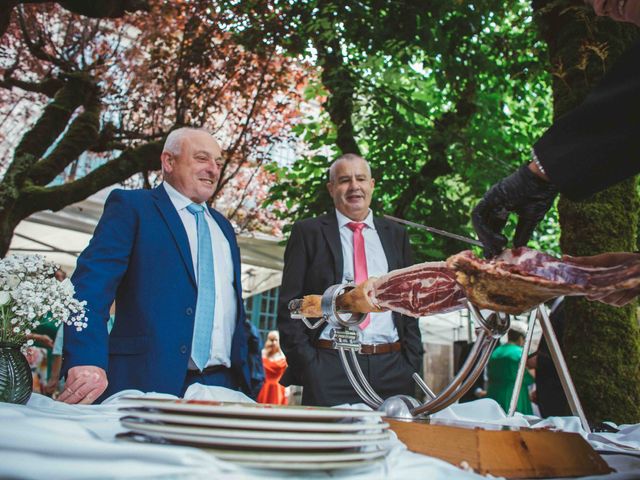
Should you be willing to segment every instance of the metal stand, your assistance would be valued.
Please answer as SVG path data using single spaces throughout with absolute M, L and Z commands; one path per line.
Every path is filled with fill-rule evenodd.
M 390 417 L 412 418 L 423 415 L 429 415 L 441 410 L 456 402 L 471 388 L 482 373 L 500 337 L 508 331 L 510 324 L 509 315 L 495 312 L 485 318 L 475 306 L 468 302 L 469 311 L 478 328 L 476 341 L 464 364 L 458 373 L 444 390 L 436 394 L 432 390 L 417 373 L 413 373 L 413 378 L 426 397 L 426 401 L 422 404 L 412 397 L 405 395 L 394 396 L 384 400 L 373 389 L 363 373 L 357 361 L 356 353 L 360 351 L 360 331 L 356 326 L 365 319 L 366 314 L 346 312 L 341 312 L 336 309 L 336 297 L 356 287 L 352 282 L 348 284 L 330 286 L 321 298 L 322 318 L 312 324 L 302 315 L 294 310 L 291 314 L 292 318 L 302 320 L 308 328 L 315 329 L 326 323 L 332 326 L 331 335 L 334 349 L 338 350 L 344 370 L 353 388 L 363 401 L 372 408 L 383 411 Z M 586 431 L 590 431 L 570 376 L 549 319 L 545 305 L 541 305 L 531 312 L 529 320 L 529 329 L 520 363 L 509 411 L 509 415 L 513 415 L 521 386 L 535 321 L 539 319 L 566 394 L 574 414 L 579 416 Z
M 514 414 L 523 379 L 535 321 L 539 320 L 545 338 L 546 338 L 551 356 L 573 415 L 579 417 L 583 428 L 588 433 L 592 433 L 582 407 L 559 344 L 551 323 L 549 316 L 549 311 L 545 305 L 541 304 L 531 312 L 529 322 L 528 331 L 512 395 L 508 414 L 511 416 Z

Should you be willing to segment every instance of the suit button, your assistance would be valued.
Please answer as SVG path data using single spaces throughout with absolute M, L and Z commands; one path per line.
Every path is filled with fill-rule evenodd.
M 182 345 L 180 348 L 180 352 L 183 354 L 186 354 L 187 353 L 187 349 L 186 345 Z
M 190 307 L 186 309 L 186 314 L 189 315 L 189 316 L 193 314 L 193 309 Z

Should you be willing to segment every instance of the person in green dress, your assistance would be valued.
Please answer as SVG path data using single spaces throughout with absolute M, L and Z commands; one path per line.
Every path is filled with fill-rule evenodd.
M 488 382 L 487 397 L 496 400 L 507 413 L 514 387 L 526 333 L 526 324 L 518 321 L 512 321 L 508 334 L 508 342 L 497 347 L 490 357 L 487 368 Z M 531 415 L 533 411 L 527 388 L 535 381 L 526 368 L 516 408 L 519 413 Z

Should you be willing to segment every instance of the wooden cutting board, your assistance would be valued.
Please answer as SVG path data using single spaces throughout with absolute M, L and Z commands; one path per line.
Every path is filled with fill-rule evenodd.
M 486 430 L 478 428 L 464 428 L 456 426 L 440 425 L 385 419 L 398 437 L 411 451 L 439 458 L 457 466 L 470 466 L 476 473 L 513 478 L 569 477 L 605 474 L 613 471 L 593 448 L 579 434 L 538 429 L 502 430 Z

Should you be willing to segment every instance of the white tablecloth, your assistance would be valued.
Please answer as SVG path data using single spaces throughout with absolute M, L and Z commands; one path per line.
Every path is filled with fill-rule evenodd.
M 101 405 L 67 405 L 37 394 L 33 395 L 26 406 L 0 403 L 0 478 L 49 479 L 166 478 L 179 479 L 204 478 L 247 479 L 290 478 L 325 478 L 378 479 L 382 478 L 446 480 L 485 479 L 481 476 L 467 472 L 438 459 L 409 452 L 400 441 L 394 439 L 391 451 L 385 461 L 366 468 L 333 471 L 295 472 L 247 469 L 222 461 L 199 449 L 186 447 L 138 444 L 114 440 L 115 434 L 126 430 L 120 426 L 118 409 L 122 404 L 121 395 L 141 392 L 129 391 L 116 395 Z M 479 426 L 512 425 L 540 427 L 553 425 L 564 430 L 578 432 L 584 435 L 595 448 L 610 451 L 640 455 L 640 425 L 623 426 L 618 434 L 592 434 L 588 436 L 581 430 L 579 420 L 573 417 L 553 418 L 541 421 L 537 418 L 519 416 L 507 418 L 497 403 L 490 400 L 479 400 L 471 403 L 455 405 L 435 415 L 439 422 L 460 423 L 473 422 Z M 619 473 L 592 478 L 618 480 L 640 478 L 640 457 L 617 453 L 604 457 Z M 185 397 L 226 401 L 249 400 L 240 394 L 222 388 L 194 385 Z

